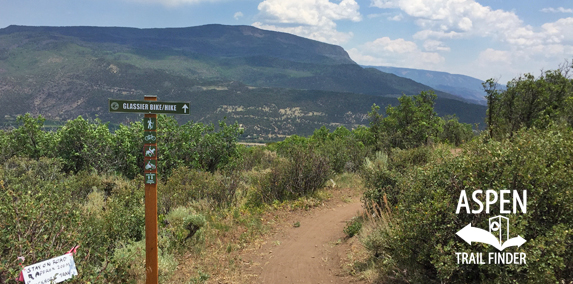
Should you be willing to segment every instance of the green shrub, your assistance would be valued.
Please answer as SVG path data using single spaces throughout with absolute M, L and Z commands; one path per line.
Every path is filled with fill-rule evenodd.
M 70 198 L 72 190 L 61 171 L 61 164 L 55 160 L 42 158 L 37 161 L 14 157 L 7 161 L 0 169 L 0 250 L 2 254 L 0 261 L 0 282 L 4 283 L 9 279 L 15 279 L 21 271 L 16 257 L 25 256 L 25 265 L 36 263 L 62 254 L 83 240 L 82 231 L 77 229 L 77 224 L 82 222 L 81 213 L 74 202 L 65 202 Z
M 192 209 L 184 207 L 178 207 L 168 213 L 164 220 L 166 224 L 163 233 L 173 249 L 184 248 L 190 245 L 201 245 L 204 241 L 203 228 L 207 222 L 203 215 L 195 213 Z
M 271 202 L 275 200 L 295 199 L 299 197 L 313 193 L 318 189 L 324 186 L 331 173 L 329 164 L 327 159 L 317 154 L 313 148 L 309 147 L 297 147 L 289 150 L 289 158 L 278 160 L 268 173 L 265 180 L 260 185 L 264 187 L 261 189 L 262 197 L 265 202 Z
M 364 165 L 361 171 L 361 175 L 366 189 L 363 195 L 363 200 L 365 208 L 369 209 L 375 204 L 381 208 L 383 196 L 386 196 L 388 201 L 393 205 L 397 204 L 401 194 L 402 189 L 396 186 L 400 178 L 402 178 L 405 172 L 415 167 L 423 166 L 434 159 L 431 148 L 426 146 L 416 148 L 402 150 L 397 148 L 392 149 L 389 156 L 381 152 L 377 152 L 373 161 L 368 158 L 365 159 Z
M 242 170 L 247 171 L 254 169 L 255 170 L 262 170 L 272 167 L 273 161 L 277 158 L 277 154 L 275 151 L 271 151 L 266 147 L 241 147 L 241 156 L 243 157 L 243 161 Z
M 397 203 L 398 193 L 394 191 L 398 177 L 398 173 L 389 170 L 388 160 L 388 156 L 382 152 L 376 152 L 374 160 L 372 161 L 368 158 L 366 158 L 361 173 L 363 183 L 366 189 L 363 195 L 362 201 L 364 202 L 364 208 L 370 209 L 373 205 L 372 203 L 376 203 L 378 206 L 382 206 L 381 202 L 384 195 L 389 195 L 392 203 Z
M 181 206 L 186 206 L 198 200 L 206 199 L 212 207 L 226 207 L 231 205 L 237 200 L 237 194 L 243 186 L 241 181 L 242 177 L 239 174 L 231 172 L 223 173 L 219 172 L 213 173 L 191 169 L 184 167 L 180 167 L 174 171 L 165 184 L 158 187 L 158 194 L 159 210 L 160 214 L 166 214 L 174 208 Z
M 362 228 L 362 221 L 358 218 L 353 218 L 352 220 L 347 222 L 345 227 L 343 230 L 344 233 L 350 238 L 358 234 Z
M 447 143 L 454 144 L 452 145 L 458 146 L 471 140 L 474 136 L 472 128 L 470 124 L 459 123 L 457 117 L 453 116 L 454 117 L 448 117 L 444 118 L 443 131 L 439 135 L 439 139 Z
M 146 275 L 145 271 L 146 253 L 145 248 L 146 246 L 145 239 L 137 242 L 130 242 L 121 245 L 114 251 L 112 260 L 114 265 L 111 271 L 115 276 L 114 280 L 118 283 L 137 283 L 145 280 Z M 158 249 L 158 268 L 159 282 L 162 283 L 168 280 L 169 278 L 177 268 L 178 263 L 175 257 L 171 254 L 165 252 L 160 246 Z
M 396 148 L 392 149 L 389 155 L 390 162 L 389 163 L 389 169 L 402 173 L 411 168 L 411 167 L 422 166 L 426 164 L 432 160 L 432 148 L 426 146 L 424 147 L 420 147 L 409 149 L 404 150 Z
M 416 283 L 466 283 L 471 282 L 512 283 L 565 283 L 573 280 L 573 230 L 573 193 L 573 132 L 569 129 L 553 127 L 548 130 L 521 130 L 510 140 L 484 142 L 483 138 L 469 143 L 461 155 L 442 159 L 408 171 L 405 177 L 399 179 L 396 186 L 400 194 L 397 204 L 392 204 L 392 213 L 389 223 L 377 227 L 367 244 L 373 254 L 379 257 L 380 272 L 385 281 L 394 281 Z M 496 248 L 478 243 L 467 244 L 455 234 L 470 222 L 475 227 L 488 228 L 488 218 L 499 212 L 499 202 L 489 209 L 494 213 L 468 214 L 455 212 L 462 189 L 470 192 L 476 189 L 492 189 L 498 191 L 504 189 L 527 190 L 527 213 L 510 214 L 511 234 L 521 236 L 528 241 L 519 248 L 510 248 L 505 251 L 527 252 L 527 265 L 477 265 L 457 264 L 455 252 L 497 252 Z

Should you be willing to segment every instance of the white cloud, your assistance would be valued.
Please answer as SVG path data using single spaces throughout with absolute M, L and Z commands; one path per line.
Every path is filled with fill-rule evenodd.
M 261 28 L 292 33 L 297 35 L 331 43 L 338 44 L 346 42 L 354 35 L 351 32 L 347 33 L 337 31 L 335 21 L 344 20 L 348 20 L 357 22 L 362 20 L 362 16 L 359 12 L 359 6 L 355 0 L 343 0 L 337 3 L 331 2 L 328 0 L 265 0 L 258 5 L 259 15 L 260 21 L 253 24 L 253 26 Z
M 425 52 L 419 49 L 416 43 L 401 38 L 393 40 L 387 37 L 383 37 L 348 50 L 350 57 L 359 64 L 368 65 L 379 65 L 418 68 L 427 68 L 436 69 L 438 65 L 445 61 L 444 57 L 435 52 Z
M 242 12 L 238 11 L 240 12 L 236 12 L 233 17 L 234 17 L 235 20 L 240 20 L 238 19 L 244 16 Z
M 333 44 L 341 44 L 347 42 L 353 37 L 353 33 L 351 32 L 346 33 L 337 31 L 335 27 L 313 26 L 306 26 L 284 27 L 274 25 L 270 25 L 259 22 L 256 22 L 251 25 L 261 29 L 283 32 L 293 34 L 323 42 L 327 42 Z
M 396 15 L 392 17 L 388 17 L 388 20 L 395 21 L 399 21 L 403 20 L 404 17 L 403 14 L 399 13 L 401 14 Z
M 569 17 L 570 18 L 564 18 L 552 23 L 547 23 L 542 25 L 543 33 L 546 37 L 545 41 L 551 44 L 556 43 L 564 43 L 573 44 L 573 18 Z
M 404 20 L 413 21 L 420 29 L 411 37 L 416 41 L 423 41 L 424 52 L 449 52 L 449 47 L 443 44 L 442 41 L 465 40 L 482 40 L 486 37 L 486 42 L 492 42 L 491 48 L 486 49 L 480 53 L 476 60 L 465 67 L 472 70 L 467 72 L 483 75 L 493 71 L 497 72 L 519 74 L 517 70 L 530 70 L 534 72 L 544 66 L 556 66 L 566 59 L 570 59 L 573 55 L 573 17 L 564 18 L 536 27 L 526 24 L 514 11 L 495 10 L 490 7 L 482 5 L 474 0 L 371 0 L 371 6 L 385 9 L 384 12 L 394 12 L 399 11 L 405 14 Z M 573 13 L 573 9 L 560 8 L 545 8 L 540 11 L 550 13 Z
M 481 52 L 478 57 L 478 61 L 488 65 L 494 63 L 511 63 L 511 56 L 510 52 L 501 50 L 495 50 L 491 48 L 486 49 L 486 50 Z
M 561 7 L 557 8 L 548 7 L 550 8 L 544 8 L 540 10 L 541 12 L 548 13 L 573 13 L 573 9 Z
M 437 40 L 426 40 L 423 45 L 425 50 L 428 51 L 438 51 L 449 52 L 451 49 L 442 42 Z

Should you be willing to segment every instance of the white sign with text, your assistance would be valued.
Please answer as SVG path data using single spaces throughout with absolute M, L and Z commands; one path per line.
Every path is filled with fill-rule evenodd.
M 64 255 L 47 260 L 25 267 L 23 272 L 24 278 L 26 284 L 40 284 L 59 283 L 69 279 L 78 274 L 72 254 L 66 254 Z

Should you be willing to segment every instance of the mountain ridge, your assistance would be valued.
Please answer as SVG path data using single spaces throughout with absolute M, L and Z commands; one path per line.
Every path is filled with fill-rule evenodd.
M 119 123 L 135 120 L 138 115 L 110 115 L 107 111 L 107 98 L 140 99 L 145 95 L 156 95 L 163 101 L 193 101 L 193 112 L 189 117 L 180 119 L 211 123 L 227 117 L 244 125 L 246 136 L 255 137 L 265 136 L 267 140 L 295 134 L 306 135 L 322 125 L 330 127 L 344 126 L 351 128 L 367 124 L 367 114 L 374 103 L 382 107 L 398 104 L 396 98 L 402 94 L 413 95 L 432 88 L 416 82 L 374 69 L 364 69 L 349 59 L 348 55 L 342 48 L 282 33 L 264 31 L 253 27 L 210 25 L 191 28 L 171 29 L 172 33 L 179 31 L 208 34 L 211 29 L 223 30 L 218 34 L 207 35 L 202 47 L 186 48 L 188 42 L 202 42 L 200 38 L 189 39 L 166 41 L 156 35 L 161 29 L 148 30 L 128 28 L 88 28 L 85 36 L 93 41 L 82 40 L 71 33 L 82 33 L 82 27 L 65 28 L 68 32 L 60 33 L 57 27 L 34 28 L 18 26 L 0 30 L 0 114 L 0 122 L 11 123 L 15 116 L 28 112 L 43 115 L 51 120 L 60 121 L 81 116 Z M 457 114 L 461 122 L 480 123 L 485 115 L 485 109 L 443 92 L 437 91 L 436 109 L 440 115 Z M 148 36 L 140 42 L 141 33 L 122 40 L 120 34 L 138 31 Z M 243 54 L 233 48 L 238 44 L 251 53 Z M 264 38 L 244 33 L 261 33 Z M 218 50 L 204 47 L 217 45 Z M 293 52 L 295 43 L 299 51 Z
M 468 101 L 479 104 L 484 105 L 486 104 L 485 95 L 482 85 L 483 81 L 473 77 L 461 74 L 457 74 L 446 72 L 420 69 L 385 66 L 376 66 L 362 65 L 366 68 L 374 68 L 381 71 L 397 75 L 402 77 L 411 79 L 422 84 L 427 85 L 438 90 L 462 97 Z
M 147 29 L 124 27 L 99 27 L 87 26 L 55 27 L 43 26 L 37 27 L 12 25 L 0 30 L 0 34 L 26 33 L 48 33 L 78 38 L 89 42 L 121 44 L 136 48 L 147 48 L 160 49 L 164 48 L 179 49 L 182 53 L 192 52 L 214 56 L 227 57 L 246 56 L 264 54 L 274 57 L 304 62 L 308 61 L 315 62 L 337 64 L 356 64 L 342 47 L 309 39 L 300 42 L 300 37 L 287 33 L 263 30 L 250 26 L 243 25 L 239 26 L 232 26 L 216 24 L 212 24 L 193 27 L 173 28 L 155 28 Z M 280 41 L 286 48 L 265 48 L 266 43 Z M 318 54 L 324 56 L 323 60 L 308 56 L 308 49 L 314 50 Z M 254 37 L 258 39 L 255 45 L 247 41 L 248 37 Z M 226 45 L 218 44 L 224 40 Z M 247 42 L 252 44 L 247 46 Z

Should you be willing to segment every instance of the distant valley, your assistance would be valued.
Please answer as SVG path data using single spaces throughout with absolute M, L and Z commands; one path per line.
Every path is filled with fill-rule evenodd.
M 452 74 L 445 72 L 406 68 L 379 66 L 362 66 L 366 68 L 374 68 L 383 72 L 394 74 L 401 77 L 408 78 L 420 83 L 441 91 L 446 92 L 461 97 L 470 102 L 484 105 L 486 104 L 485 93 L 482 86 L 483 81 L 469 76 L 456 74 Z
M 368 123 L 366 115 L 373 103 L 383 107 L 397 103 L 396 97 L 403 94 L 413 95 L 426 90 L 434 90 L 438 96 L 436 110 L 441 115 L 456 114 L 462 122 L 481 123 L 485 115 L 485 107 L 471 97 L 461 97 L 415 81 L 373 68 L 363 68 L 352 61 L 341 47 L 282 33 L 267 31 L 248 26 L 207 25 L 198 27 L 171 29 L 148 29 L 81 27 L 33 27 L 11 26 L 0 30 L 0 120 L 5 126 L 13 123 L 14 117 L 24 113 L 41 114 L 55 123 L 79 116 L 96 118 L 116 124 L 140 119 L 134 114 L 109 114 L 107 107 L 108 98 L 141 100 L 144 95 L 156 95 L 163 101 L 191 101 L 191 116 L 177 119 L 213 123 L 225 117 L 229 123 L 237 122 L 243 125 L 245 131 L 244 140 L 268 141 L 295 134 L 306 135 L 322 125 L 333 128 L 341 125 L 351 128 Z

